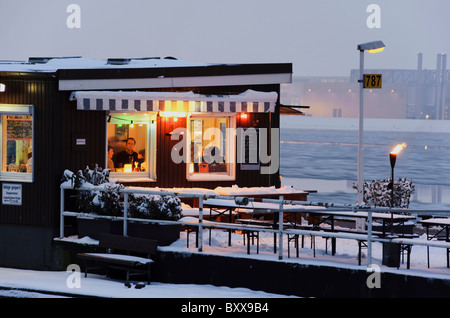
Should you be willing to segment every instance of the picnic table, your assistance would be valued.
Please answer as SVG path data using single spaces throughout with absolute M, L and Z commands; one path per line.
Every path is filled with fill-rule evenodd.
M 320 228 L 320 225 L 324 223 L 329 222 L 330 228 L 329 230 L 335 232 L 335 219 L 340 217 L 341 218 L 353 218 L 355 219 L 362 218 L 367 220 L 369 217 L 369 212 L 363 211 L 326 211 L 312 210 L 308 213 L 318 215 L 323 217 L 321 218 L 316 218 L 317 221 L 313 223 L 313 228 Z M 380 237 L 386 237 L 390 231 L 390 227 L 388 226 L 393 220 L 394 226 L 397 226 L 403 224 L 407 221 L 414 220 L 416 216 L 394 213 L 390 213 L 372 212 L 372 220 L 382 220 L 382 227 L 381 231 L 373 232 L 374 235 L 375 233 Z M 349 232 L 354 233 L 367 234 L 367 230 L 358 230 L 354 229 L 348 230 L 344 230 L 340 229 L 339 231 Z M 336 251 L 336 238 L 331 238 L 331 243 L 332 255 L 334 255 Z
M 283 204 L 284 225 L 290 226 L 294 228 L 303 227 L 296 219 L 292 220 L 290 216 L 300 213 L 308 213 L 311 215 L 321 216 L 321 218 L 316 218 L 317 221 L 313 223 L 312 230 L 325 229 L 320 227 L 321 224 L 329 222 L 330 228 L 324 230 L 335 231 L 335 221 L 336 217 L 343 217 L 356 219 L 361 218 L 368 219 L 370 212 L 362 211 L 358 211 L 332 210 L 319 206 Z M 274 228 L 278 228 L 277 223 L 277 215 L 280 211 L 280 207 L 278 203 L 260 202 L 251 201 L 246 205 L 236 203 L 234 200 L 216 199 L 209 199 L 204 201 L 204 206 L 210 208 L 210 214 L 212 210 L 218 213 L 230 213 L 230 221 L 231 215 L 236 209 L 246 209 L 252 216 L 255 212 L 262 214 L 269 213 L 274 215 L 272 222 L 264 222 L 267 224 L 271 224 Z M 390 228 L 388 225 L 393 221 L 396 225 L 404 224 L 404 222 L 415 219 L 415 216 L 395 213 L 390 213 L 372 212 L 372 219 L 382 221 L 382 229 L 379 236 L 386 237 Z M 331 246 L 333 256 L 336 251 L 336 237 L 331 238 Z M 231 230 L 229 230 L 229 244 L 231 244 Z M 276 236 L 274 236 L 275 243 L 274 246 L 274 252 L 276 252 Z M 366 235 L 368 231 L 363 231 Z
M 210 218 L 213 217 L 213 211 L 216 220 L 218 216 L 227 214 L 228 212 L 230 220 L 232 220 L 232 215 L 238 208 L 241 213 L 246 213 L 250 215 L 250 219 L 238 219 L 237 221 L 242 224 L 261 226 L 262 225 L 269 226 L 273 228 L 277 228 L 277 218 L 276 216 L 280 210 L 279 204 L 275 203 L 252 201 L 245 205 L 236 203 L 234 200 L 220 199 L 208 199 L 203 202 L 203 206 L 210 209 Z M 305 212 L 305 206 L 301 205 L 291 205 L 285 204 L 283 207 L 283 212 Z M 253 220 L 252 218 L 255 213 L 268 214 L 274 215 L 273 220 Z M 274 253 L 276 253 L 276 233 L 274 233 Z M 232 231 L 230 228 L 229 233 L 229 245 L 231 245 L 231 237 Z M 316 207 L 307 207 L 313 209 Z
M 444 232 L 445 236 L 441 237 L 447 242 L 450 241 L 449 237 L 450 227 L 450 218 L 431 218 L 429 219 L 420 220 L 417 222 L 426 227 L 427 240 L 431 240 L 435 238 L 440 240 L 439 234 Z M 447 268 L 449 268 L 450 266 L 449 248 L 446 249 L 447 259 Z M 440 229 L 435 233 L 431 234 L 429 229 L 436 226 Z M 427 246 L 427 258 L 428 268 L 430 267 L 429 252 L 429 246 Z
M 299 201 L 306 201 L 309 193 L 316 193 L 318 190 L 305 190 L 295 189 L 289 186 L 283 186 L 279 188 L 271 187 L 241 187 L 233 186 L 231 187 L 218 187 L 214 190 L 208 189 L 197 188 L 192 191 L 192 189 L 168 189 L 169 191 L 178 192 L 186 192 L 190 193 L 194 192 L 212 195 L 236 197 L 248 197 L 260 202 L 264 199 L 278 199 L 281 197 L 286 200 Z M 198 207 L 198 198 L 182 198 L 182 201 L 197 209 Z

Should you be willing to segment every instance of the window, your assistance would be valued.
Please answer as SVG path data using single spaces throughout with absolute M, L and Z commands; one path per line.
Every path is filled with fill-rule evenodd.
M 338 118 L 342 117 L 342 109 L 338 108 L 333 108 L 333 117 L 340 117 Z
M 234 161 L 235 155 L 235 144 L 233 136 L 233 130 L 235 127 L 235 116 L 220 116 L 222 117 L 199 115 L 191 115 L 188 121 L 188 127 L 190 134 L 190 147 L 188 147 L 190 160 L 188 163 L 187 176 L 189 180 L 234 180 L 235 176 L 235 165 Z
M 33 159 L 32 155 L 33 145 L 33 106 L 2 105 L 0 108 L 0 124 L 1 144 L 0 151 L 1 163 L 0 180 L 5 181 L 12 181 L 33 182 Z
M 138 115 L 129 113 L 111 113 L 107 128 L 107 132 L 106 167 L 111 168 L 111 177 L 115 179 L 129 180 L 138 178 L 148 180 L 155 180 L 156 142 L 156 112 L 140 112 Z

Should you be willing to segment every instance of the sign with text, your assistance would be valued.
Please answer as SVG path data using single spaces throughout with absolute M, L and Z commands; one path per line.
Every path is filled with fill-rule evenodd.
M 364 74 L 364 88 L 373 89 L 381 89 L 382 87 L 382 74 Z
M 22 185 L 20 184 L 14 184 L 4 183 L 2 186 L 2 204 L 5 205 L 22 205 Z

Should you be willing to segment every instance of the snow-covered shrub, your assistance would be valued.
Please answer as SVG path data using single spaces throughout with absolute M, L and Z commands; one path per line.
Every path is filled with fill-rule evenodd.
M 110 169 L 103 169 L 96 164 L 92 170 L 87 166 L 83 171 L 79 170 L 76 174 L 69 170 L 65 170 L 61 182 L 71 181 L 72 185 L 74 189 L 78 189 L 87 184 L 97 186 L 105 183 L 109 183 L 109 177 Z
M 181 201 L 178 197 L 169 195 L 165 196 L 157 195 L 137 195 L 129 194 L 129 215 L 133 218 L 153 219 L 162 220 L 173 220 L 175 221 L 181 218 L 181 214 L 182 210 L 181 205 Z
M 71 181 L 74 189 L 97 187 L 103 188 L 107 191 L 91 190 L 82 190 L 76 191 L 75 203 L 79 211 L 87 213 L 91 213 L 101 215 L 119 216 L 123 215 L 123 209 L 122 196 L 119 190 L 123 188 L 123 185 L 117 184 L 109 181 L 109 169 L 103 169 L 96 164 L 92 170 L 88 166 L 82 171 L 80 170 L 75 174 L 68 170 L 65 171 L 63 175 L 62 182 Z
M 98 197 L 99 202 L 100 206 L 100 214 L 116 216 L 123 216 L 123 201 L 122 203 L 123 195 L 119 191 L 125 187 L 120 184 L 106 184 L 104 188 L 108 191 L 103 191 L 99 192 Z
M 101 215 L 122 216 L 124 207 L 123 199 L 123 195 L 120 191 L 124 186 L 109 180 L 109 169 L 103 169 L 95 165 L 94 170 L 87 167 L 82 171 L 80 170 L 75 174 L 68 170 L 64 172 L 62 182 L 71 181 L 74 189 L 82 188 L 87 190 L 80 190 L 76 191 L 76 205 L 79 212 L 91 213 Z M 158 195 L 138 195 L 130 194 L 129 199 L 128 216 L 135 218 L 166 220 L 178 220 L 182 215 L 181 200 L 175 196 L 166 195 L 162 196 Z M 88 190 L 92 187 L 103 188 L 108 191 Z
M 364 182 L 364 202 L 368 205 L 372 206 L 387 207 L 391 207 L 392 203 L 392 179 L 387 179 L 385 180 L 374 180 L 371 182 Z M 409 207 L 411 195 L 415 192 L 415 187 L 413 183 L 405 178 L 400 178 L 394 182 L 394 198 L 392 207 L 407 208 Z

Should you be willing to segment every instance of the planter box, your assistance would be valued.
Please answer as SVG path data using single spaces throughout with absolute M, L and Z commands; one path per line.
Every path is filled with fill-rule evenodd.
M 179 224 L 167 224 L 145 223 L 129 222 L 128 224 L 127 231 L 129 236 L 157 240 L 159 246 L 165 246 L 169 245 L 175 241 L 179 239 L 180 235 L 181 225 Z
M 94 239 L 99 240 L 101 233 L 106 233 L 110 234 L 123 235 L 123 220 L 98 219 L 94 218 L 87 218 L 79 217 L 77 218 L 78 236 L 80 238 L 86 236 L 88 236 Z

